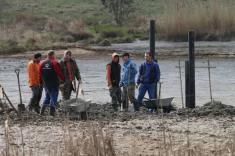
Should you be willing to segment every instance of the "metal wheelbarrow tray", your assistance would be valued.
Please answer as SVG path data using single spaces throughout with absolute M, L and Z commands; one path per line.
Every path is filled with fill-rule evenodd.
M 169 97 L 171 98 L 157 99 L 148 99 L 143 101 L 146 108 L 151 109 L 163 109 L 164 114 L 165 113 L 168 113 L 173 110 L 175 110 L 174 106 L 172 105 L 172 101 L 174 97 Z
M 91 104 L 91 103 L 92 102 L 88 101 L 78 98 L 74 98 L 76 99 L 65 100 L 67 101 L 62 101 L 61 106 L 62 113 L 63 112 L 67 114 L 72 117 L 79 116 L 82 120 L 83 118 L 83 120 L 87 118 L 87 113 L 86 113 Z

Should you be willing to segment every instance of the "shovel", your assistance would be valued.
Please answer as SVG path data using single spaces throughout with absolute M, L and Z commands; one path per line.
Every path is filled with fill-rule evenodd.
M 21 113 L 21 111 L 25 111 L 26 110 L 25 106 L 22 102 L 21 88 L 20 83 L 19 77 L 20 69 L 15 69 L 16 77 L 17 75 L 18 87 L 20 100 L 20 104 L 18 104 L 18 109 Z

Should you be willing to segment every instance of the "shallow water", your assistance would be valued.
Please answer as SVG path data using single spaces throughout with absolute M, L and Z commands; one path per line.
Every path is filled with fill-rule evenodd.
M 86 93 L 84 97 L 90 99 L 94 102 L 101 103 L 105 103 L 110 101 L 109 93 L 106 85 L 105 74 L 105 65 L 109 62 L 109 58 L 105 58 L 101 59 L 77 59 L 78 64 L 81 72 L 83 82 L 82 87 Z M 235 64 L 234 59 L 211 59 L 211 65 L 216 67 L 215 69 L 211 69 L 212 91 L 213 98 L 216 100 L 219 100 L 226 104 L 235 105 Z M 16 68 L 20 68 L 20 80 L 22 91 L 23 99 L 23 103 L 28 103 L 31 95 L 31 92 L 27 84 L 26 65 L 29 60 L 23 59 L 11 59 L 7 58 L 5 59 L 0 59 L 0 84 L 4 87 L 7 94 L 14 104 L 18 104 L 19 98 L 16 75 L 14 71 Z M 161 98 L 170 97 L 175 97 L 174 101 L 179 107 L 182 105 L 180 88 L 179 71 L 176 67 L 178 64 L 178 59 L 164 59 L 159 61 L 161 72 L 161 79 L 162 83 Z M 208 74 L 208 68 L 196 68 L 196 104 L 201 105 L 209 101 L 210 101 Z M 196 66 L 207 66 L 207 60 L 199 59 L 196 62 Z M 136 59 L 137 66 L 139 66 L 143 59 Z M 184 90 L 184 66 L 182 69 L 183 87 Z M 183 59 L 180 63 L 184 64 Z M 75 96 L 74 92 L 72 96 Z

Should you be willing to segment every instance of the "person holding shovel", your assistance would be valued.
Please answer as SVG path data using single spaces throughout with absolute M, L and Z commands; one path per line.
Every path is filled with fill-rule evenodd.
M 129 105 L 129 100 L 133 105 L 135 111 L 137 108 L 137 103 L 135 97 L 135 79 L 137 72 L 136 65 L 130 58 L 130 54 L 128 53 L 124 53 L 122 56 L 123 61 L 123 65 L 122 69 L 121 78 L 119 86 L 122 87 L 123 87 L 123 109 L 126 111 L 128 111 Z
M 64 52 L 64 56 L 60 62 L 60 67 L 61 65 L 62 72 L 65 78 L 65 83 L 62 85 L 60 85 L 60 88 L 62 95 L 63 100 L 69 100 L 71 96 L 72 91 L 76 92 L 76 78 L 78 81 L 78 85 L 80 84 L 81 80 L 80 72 L 76 62 L 72 57 L 72 55 L 71 51 L 67 50 Z M 78 90 L 78 87 L 77 88 Z
M 54 51 L 50 50 L 47 55 L 47 57 L 40 65 L 40 79 L 43 84 L 43 89 L 44 87 L 46 95 L 45 97 L 41 111 L 41 115 L 44 115 L 45 110 L 49 105 L 50 109 L 50 114 L 51 116 L 55 116 L 55 110 L 57 103 L 59 91 L 59 87 L 60 83 L 64 83 L 65 79 L 61 70 L 60 65 L 55 58 L 55 54 Z
M 31 61 L 27 64 L 28 82 L 30 89 L 31 87 L 32 94 L 31 99 L 30 99 L 28 107 L 31 112 L 33 110 L 39 114 L 40 112 L 40 105 L 39 105 L 42 94 L 42 86 L 39 79 L 39 70 L 41 58 L 42 57 L 41 53 L 36 53 Z

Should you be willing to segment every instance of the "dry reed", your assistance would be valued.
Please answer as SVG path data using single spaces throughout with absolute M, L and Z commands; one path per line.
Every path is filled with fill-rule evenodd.
M 165 9 L 164 14 L 157 19 L 159 26 L 160 32 L 166 39 L 177 40 L 186 40 L 188 31 L 193 30 L 197 31 L 197 40 L 221 40 L 232 39 L 235 34 L 235 2 L 231 0 L 171 0 L 166 0 L 165 5 Z

